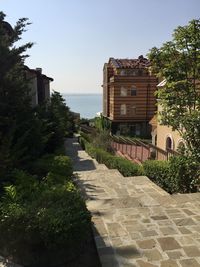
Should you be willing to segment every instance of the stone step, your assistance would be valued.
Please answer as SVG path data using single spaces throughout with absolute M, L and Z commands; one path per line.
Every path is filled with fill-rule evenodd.
M 108 170 L 108 169 L 105 164 L 99 164 L 95 167 L 97 167 L 97 170 Z
M 88 180 L 92 179 L 93 180 L 104 179 L 108 180 L 111 179 L 124 179 L 124 178 L 120 173 L 118 170 L 114 169 L 105 169 L 107 170 L 101 169 L 94 169 L 96 170 L 84 171 L 85 172 L 79 171 L 75 172 L 75 176 L 77 174 L 81 179 Z

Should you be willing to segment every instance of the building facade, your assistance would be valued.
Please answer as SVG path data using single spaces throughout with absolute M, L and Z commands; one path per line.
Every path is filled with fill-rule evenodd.
M 164 125 L 163 126 L 160 122 L 159 114 L 162 110 L 162 106 L 159 104 L 159 100 L 157 100 L 158 104 L 157 107 L 158 115 L 153 118 L 150 122 L 150 123 L 152 126 L 152 133 L 151 131 L 152 139 L 152 143 L 163 150 L 167 151 L 168 149 L 176 151 L 183 146 L 186 146 L 184 139 L 180 136 L 179 132 L 177 131 L 172 130 L 172 127 Z M 167 81 L 163 80 L 157 85 L 158 89 L 159 89 L 165 86 L 166 82 Z
M 31 69 L 26 66 L 25 67 L 26 77 L 28 81 L 30 89 L 31 99 L 31 103 L 33 107 L 39 104 L 45 103 L 49 101 L 50 101 L 50 82 L 54 80 L 53 79 L 43 74 L 42 75 L 42 70 L 41 68 Z
M 111 123 L 112 132 L 115 134 L 119 134 L 137 136 L 149 136 L 151 131 L 149 122 L 153 117 L 156 110 L 156 99 L 154 94 L 156 89 L 156 86 L 158 82 L 156 77 L 149 72 L 149 61 L 141 55 L 138 59 L 118 59 L 110 58 L 108 62 L 104 64 L 103 73 L 103 116 L 107 118 Z

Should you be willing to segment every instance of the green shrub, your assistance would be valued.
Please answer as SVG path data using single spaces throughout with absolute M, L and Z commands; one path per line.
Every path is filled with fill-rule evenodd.
M 143 163 L 143 165 L 144 171 L 146 176 L 147 176 L 154 182 L 168 192 L 171 192 L 171 185 L 169 182 L 169 162 L 167 161 L 149 160 L 148 160 Z
M 46 154 L 31 164 L 29 170 L 31 174 L 35 174 L 39 176 L 41 178 L 45 176 L 46 176 L 50 169 L 54 158 L 54 155 L 52 154 Z
M 197 190 L 196 185 L 200 176 L 200 166 L 197 162 L 192 159 L 185 156 L 177 156 L 175 157 L 171 157 L 169 161 L 161 161 L 151 160 L 145 161 L 143 165 L 145 173 L 150 179 L 161 187 L 165 190 L 170 193 L 181 193 L 196 192 Z
M 78 140 L 80 145 L 81 146 L 84 151 L 85 149 L 85 144 L 86 140 L 82 137 L 80 136 Z
M 171 192 L 173 193 L 177 192 L 182 193 L 196 192 L 197 190 L 196 184 L 199 183 L 200 175 L 200 163 L 193 159 L 194 158 L 183 156 L 184 155 L 181 156 L 171 157 L 169 161 L 169 181 L 171 185 Z
M 126 177 L 130 176 L 134 176 L 143 175 L 143 168 L 140 166 L 123 158 L 115 156 L 104 150 L 103 149 L 94 147 L 93 145 L 85 141 L 85 148 L 87 152 L 91 157 L 95 158 L 98 162 L 98 163 L 102 163 L 106 165 L 108 168 L 113 169 L 118 169 L 122 175 Z
M 95 132 L 92 136 L 92 140 L 91 143 L 92 143 L 94 147 L 100 148 L 108 152 L 113 152 L 113 149 L 111 145 L 111 140 L 112 142 L 111 137 L 109 131 L 103 130 L 99 132 Z
M 129 160 L 114 156 L 109 163 L 112 167 L 118 169 L 121 174 L 126 177 L 133 176 L 139 176 L 144 174 L 143 169 L 143 167 L 130 161 Z
M 80 132 L 80 136 L 86 140 L 84 141 L 91 142 L 91 135 L 89 134 L 83 133 L 85 132 Z
M 71 177 L 73 173 L 73 169 L 72 162 L 70 158 L 66 156 L 55 156 L 49 169 L 52 173 L 67 177 Z
M 17 173 L 16 184 L 5 188 L 5 192 L 0 203 L 0 230 L 1 234 L 0 241 L 1 252 L 6 256 L 12 256 L 14 261 L 23 265 L 28 266 L 42 267 L 47 266 L 58 265 L 79 256 L 80 252 L 84 247 L 90 231 L 90 216 L 82 199 L 79 193 L 72 182 L 51 186 L 44 180 L 41 182 L 35 180 L 35 178 L 21 171 Z
M 49 172 L 60 175 L 67 177 L 65 178 L 69 178 L 71 177 L 73 172 L 73 168 L 71 160 L 69 157 L 60 155 L 59 156 L 55 156 L 52 154 L 48 154 L 40 158 L 35 162 L 32 164 L 31 169 L 31 173 L 33 173 L 37 175 L 41 178 L 46 176 Z

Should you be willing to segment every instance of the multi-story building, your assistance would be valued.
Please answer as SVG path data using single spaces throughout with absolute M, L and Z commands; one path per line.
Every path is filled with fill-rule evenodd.
M 25 74 L 25 76 L 28 81 L 30 89 L 31 100 L 31 104 L 33 107 L 39 104 L 41 104 L 49 101 L 50 99 L 50 82 L 54 80 L 53 79 L 43 74 L 42 73 L 42 69 L 40 68 L 32 69 L 28 68 L 30 67 L 24 66 Z M 12 36 L 14 33 L 14 31 L 12 27 L 8 22 L 4 21 L 1 22 L 3 28 L 5 32 L 8 36 Z
M 25 67 L 26 77 L 29 83 L 30 89 L 31 99 L 31 103 L 33 107 L 39 104 L 41 104 L 49 101 L 50 99 L 50 82 L 54 80 L 53 79 L 43 74 L 42 75 L 42 70 L 41 68 L 31 69 L 26 66 Z
M 142 56 L 139 56 L 138 59 L 118 59 L 110 58 L 108 62 L 104 64 L 103 75 L 103 116 L 110 120 L 112 132 L 115 134 L 129 134 L 135 136 L 149 136 L 151 132 L 150 126 L 148 122 L 152 119 L 156 110 L 156 98 L 154 94 L 156 89 L 156 86 L 158 82 L 157 78 L 150 73 L 149 68 L 150 62 Z

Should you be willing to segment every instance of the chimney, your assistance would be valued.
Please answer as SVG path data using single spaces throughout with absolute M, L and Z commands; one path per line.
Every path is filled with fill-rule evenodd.
M 41 75 L 42 73 L 42 68 L 36 68 L 36 71 L 40 73 Z

